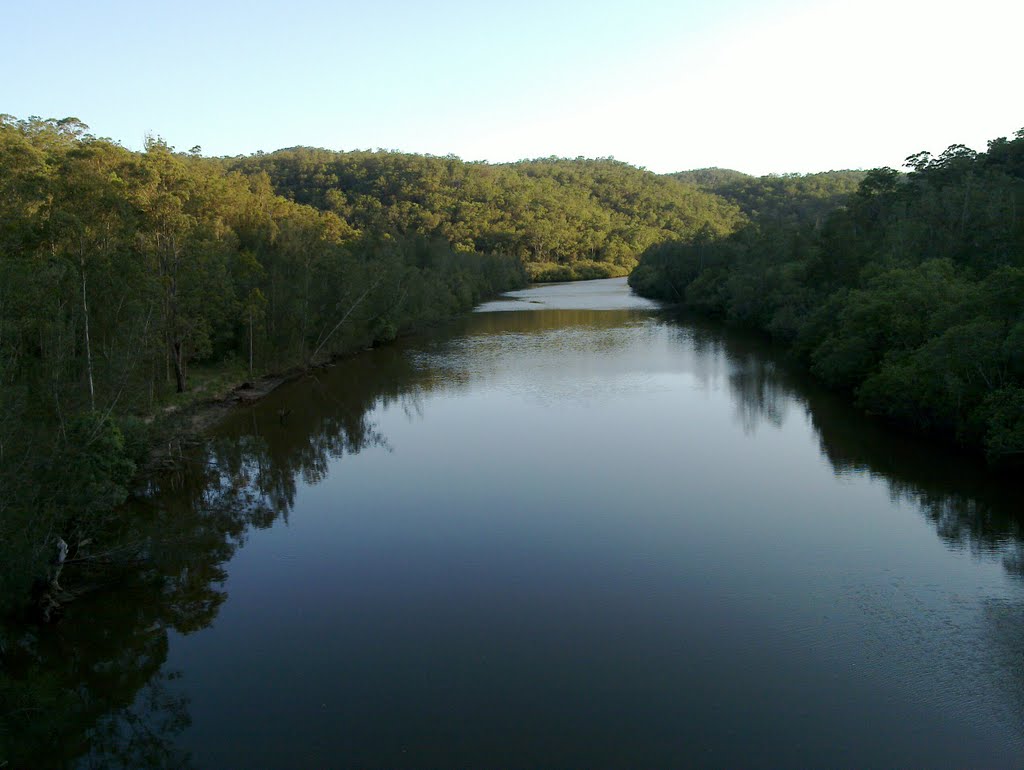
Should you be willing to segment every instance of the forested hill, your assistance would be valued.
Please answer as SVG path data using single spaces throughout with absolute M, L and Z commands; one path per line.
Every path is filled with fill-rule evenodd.
M 845 204 L 819 222 L 800 216 L 761 216 L 728 237 L 650 248 L 629 281 L 642 294 L 683 302 L 690 307 L 767 330 L 787 346 L 827 385 L 850 392 L 864 410 L 918 430 L 982 449 L 995 462 L 1024 460 L 1024 215 L 1024 129 L 1012 139 L 995 139 L 982 154 L 956 144 L 935 158 L 926 152 L 908 158 L 909 174 L 881 168 L 868 173 Z M 741 189 L 752 182 L 727 178 L 722 185 Z
M 716 194 L 737 205 L 749 218 L 768 223 L 793 224 L 800 222 L 816 222 L 831 211 L 846 202 L 847 198 L 856 191 L 867 172 L 854 170 L 832 171 L 809 174 L 787 174 L 756 177 L 735 170 L 716 168 L 705 168 L 668 174 L 669 177 L 694 185 L 705 191 Z
M 251 176 L 266 173 L 276 194 L 333 213 L 354 228 L 365 231 L 440 237 L 458 250 L 519 257 L 534 280 L 560 280 L 626 275 L 635 265 L 637 256 L 650 246 L 668 239 L 689 239 L 702 232 L 715 238 L 734 231 L 744 219 L 737 206 L 695 186 L 609 159 L 541 159 L 501 165 L 464 162 L 456 158 L 377 151 L 336 152 L 302 147 L 225 161 L 229 168 Z

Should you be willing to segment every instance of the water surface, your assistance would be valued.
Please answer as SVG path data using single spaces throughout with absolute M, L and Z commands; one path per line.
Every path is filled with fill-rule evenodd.
M 1024 755 L 1024 591 L 1018 489 L 965 458 L 886 432 L 788 371 L 762 342 L 704 322 L 681 320 L 630 294 L 623 279 L 536 287 L 487 304 L 454 326 L 364 354 L 278 391 L 254 407 L 240 410 L 218 429 L 192 471 L 161 491 L 148 505 L 183 522 L 180 549 L 152 617 L 118 622 L 129 639 L 156 637 L 143 656 L 137 640 L 105 655 L 132 658 L 140 671 L 129 706 L 106 718 L 107 744 L 91 732 L 91 762 L 131 734 L 116 720 L 137 719 L 164 761 L 189 755 L 199 767 L 425 766 L 1016 766 Z M 153 605 L 153 595 L 139 587 L 139 606 Z

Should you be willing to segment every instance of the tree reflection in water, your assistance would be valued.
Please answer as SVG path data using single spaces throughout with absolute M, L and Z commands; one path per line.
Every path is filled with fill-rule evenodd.
M 423 396 L 437 389 L 464 390 L 499 360 L 488 340 L 440 335 L 435 341 L 419 340 L 413 355 L 399 345 L 348 361 L 277 391 L 255 406 L 235 412 L 182 470 L 153 479 L 129 506 L 120 531 L 110 536 L 128 545 L 137 559 L 97 573 L 67 571 L 69 582 L 103 584 L 71 604 L 57 626 L 9 625 L 4 629 L 0 760 L 14 766 L 146 767 L 187 766 L 189 760 L 175 749 L 176 738 L 189 725 L 188 702 L 172 684 L 176 674 L 165 670 L 170 629 L 184 635 L 209 626 L 225 600 L 226 565 L 252 529 L 266 528 L 292 511 L 299 482 L 312 485 L 324 479 L 333 460 L 388 443 L 370 417 L 374 408 L 397 404 L 410 416 L 423 415 Z M 837 474 L 866 473 L 885 480 L 892 497 L 913 503 L 932 523 L 945 544 L 988 558 L 1000 558 L 1008 574 L 1024 576 L 1019 491 L 975 461 L 893 433 L 870 421 L 779 362 L 761 340 L 692 319 L 671 327 L 694 352 L 695 376 L 701 387 L 727 381 L 743 431 L 753 433 L 762 425 L 782 428 L 800 404 L 819 438 L 821 451 Z M 552 335 L 572 324 L 597 335 L 626 323 L 666 323 L 649 314 L 554 311 L 475 317 L 460 328 L 474 336 Z M 1021 607 L 989 606 L 990 629 L 1007 655 L 1021 656 Z M 449 344 L 460 346 L 442 368 L 432 351 Z M 627 344 L 629 337 L 607 334 L 603 345 Z M 466 361 L 465 371 L 451 371 L 452 361 Z M 491 363 L 481 365 L 480 350 Z
M 688 317 L 684 328 L 694 347 L 713 359 L 719 352 L 727 363 L 727 378 L 740 424 L 749 436 L 761 425 L 783 427 L 794 405 L 801 405 L 819 439 L 820 450 L 837 475 L 865 474 L 885 481 L 892 499 L 910 503 L 931 521 L 941 539 L 950 547 L 968 550 L 977 556 L 1000 557 L 1008 572 L 1020 576 L 1024 552 L 1022 490 L 1008 478 L 987 468 L 981 459 L 901 433 L 854 410 L 843 398 L 825 390 L 775 356 L 762 338 Z
M 83 594 L 67 606 L 63 620 L 52 627 L 10 622 L 2 630 L 3 668 L 0 684 L 0 761 L 11 767 L 187 767 L 190 760 L 175 748 L 177 736 L 189 725 L 188 700 L 168 685 L 177 675 L 165 670 L 170 629 L 185 635 L 211 625 L 225 599 L 226 565 L 252 529 L 268 528 L 294 505 L 297 478 L 313 484 L 325 475 L 330 459 L 386 443 L 366 415 L 376 403 L 401 397 L 400 388 L 383 388 L 373 379 L 351 382 L 344 402 L 332 397 L 313 376 L 289 389 L 284 397 L 293 407 L 286 424 L 276 417 L 274 399 L 254 410 L 233 415 L 225 431 L 198 449 L 182 469 L 153 478 L 126 507 L 120 530 L 108 535 L 126 556 L 116 565 L 65 570 L 61 583 Z M 391 367 L 380 376 L 393 383 L 409 381 Z M 401 365 L 401 357 L 390 357 L 391 365 Z

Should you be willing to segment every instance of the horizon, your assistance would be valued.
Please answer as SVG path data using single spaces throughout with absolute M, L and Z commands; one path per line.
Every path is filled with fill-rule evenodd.
M 383 147 L 367 148 L 336 149 L 303 145 L 293 145 L 268 151 L 258 150 L 249 154 L 215 155 L 204 153 L 200 145 L 198 157 L 213 160 L 230 160 L 273 155 L 280 152 L 303 150 L 342 154 L 390 154 L 442 159 L 450 158 L 469 165 L 503 166 L 546 161 L 606 161 L 625 164 L 641 171 L 646 171 L 658 176 L 667 176 L 704 171 L 724 171 L 754 178 L 779 177 L 801 177 L 837 173 L 863 173 L 873 169 L 867 168 L 834 168 L 803 172 L 770 172 L 763 174 L 755 174 L 739 169 L 720 166 L 707 166 L 660 172 L 610 156 L 561 156 L 553 155 L 523 158 L 507 161 L 469 160 L 450 153 L 445 155 Z M 115 138 L 91 134 L 91 126 L 77 116 L 45 117 L 34 115 L 22 117 L 5 114 L 18 120 L 52 121 L 73 120 L 78 122 L 88 130 L 88 136 L 97 141 L 107 142 L 132 152 L 144 152 L 146 147 L 138 148 L 129 147 Z M 193 155 L 192 150 L 184 150 L 168 143 L 159 134 L 149 134 L 143 143 L 151 139 L 164 143 L 171 152 L 180 155 Z M 906 168 L 908 164 L 901 164 L 900 168 Z
M 230 3 L 210 6 L 189 0 L 173 9 L 133 6 L 119 0 L 87 8 L 61 0 L 54 7 L 12 9 L 11 28 L 23 32 L 10 46 L 11 57 L 34 65 L 0 90 L 0 110 L 22 117 L 76 115 L 95 133 L 137 151 L 151 134 L 179 149 L 199 145 L 207 157 L 236 157 L 300 146 L 347 152 L 364 147 L 498 164 L 553 157 L 611 158 L 660 174 L 707 168 L 730 169 L 757 176 L 903 167 L 904 159 L 922 150 L 936 154 L 957 143 L 983 152 L 989 140 L 1011 135 L 1024 125 L 1024 113 L 1004 96 L 1015 92 L 1014 32 L 1024 21 L 1024 9 L 1000 0 L 977 0 L 968 16 L 953 2 L 892 1 L 728 0 L 716 3 L 639 0 L 628 12 L 608 1 L 482 9 L 464 0 L 450 0 L 428 8 L 400 0 L 372 9 L 352 3 L 305 0 L 287 12 L 268 2 L 249 3 L 241 14 Z M 40 48 L 74 52 L 77 58 L 39 55 Z

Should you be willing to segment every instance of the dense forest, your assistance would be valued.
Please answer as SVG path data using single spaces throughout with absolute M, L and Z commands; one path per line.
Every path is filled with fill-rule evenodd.
M 738 206 L 748 218 L 764 225 L 798 224 L 804 222 L 817 223 L 832 210 L 845 203 L 850 194 L 854 193 L 867 173 L 862 171 L 832 171 L 810 174 L 790 174 L 756 177 L 728 169 L 707 168 L 670 174 L 671 177 L 722 197 Z
M 159 140 L 149 140 L 145 152 L 131 152 L 111 141 L 93 138 L 79 120 L 17 120 L 6 115 L 0 122 L 0 538 L 4 568 L 0 576 L 2 604 L 26 596 L 29 581 L 44 576 L 61 548 L 67 561 L 90 558 L 102 550 L 101 530 L 118 524 L 111 512 L 125 497 L 130 479 L 155 437 L 153 417 L 213 391 L 217 380 L 237 384 L 259 373 L 308 366 L 469 309 L 484 296 L 525 284 L 526 276 L 516 256 L 456 248 L 435 233 L 355 227 L 335 213 L 292 202 L 274 193 L 266 173 L 234 171 L 224 162 L 176 152 Z
M 734 231 L 744 220 L 737 206 L 693 185 L 609 159 L 543 159 L 500 165 L 463 162 L 459 159 L 386 152 L 333 152 L 305 147 L 226 161 L 229 168 L 250 175 L 267 174 L 275 192 L 291 200 L 331 212 L 355 229 L 442 239 L 457 250 L 514 256 L 523 262 L 532 280 L 542 281 L 613 277 L 630 273 L 644 249 L 670 238 L 692 238 L 699 232 L 716 238 Z
M 629 280 L 635 290 L 767 331 L 786 346 L 826 385 L 849 392 L 862 409 L 898 424 L 984 450 L 993 463 L 1018 462 L 1024 455 L 1024 222 L 1019 211 L 1024 195 L 1024 130 L 1012 139 L 994 139 L 983 154 L 957 144 L 936 157 L 924 152 L 907 158 L 908 174 L 885 168 L 868 172 L 850 195 L 845 189 L 855 178 L 845 173 L 804 177 L 789 190 L 786 176 L 764 184 L 730 171 L 708 170 L 681 175 L 704 187 L 719 191 L 743 207 L 751 221 L 730 235 L 660 243 L 647 250 Z

